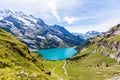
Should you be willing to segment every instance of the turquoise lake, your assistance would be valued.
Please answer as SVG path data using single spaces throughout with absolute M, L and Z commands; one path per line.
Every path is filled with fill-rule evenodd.
M 53 48 L 51 49 L 44 49 L 34 51 L 37 52 L 41 55 L 42 55 L 42 57 L 48 60 L 62 60 L 66 58 L 71 58 L 74 54 L 78 53 L 76 52 L 78 51 L 73 48 Z

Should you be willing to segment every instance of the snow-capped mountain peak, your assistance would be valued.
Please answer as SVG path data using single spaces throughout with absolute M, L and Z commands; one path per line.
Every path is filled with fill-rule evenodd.
M 0 15 L 3 15 L 1 16 L 6 17 L 10 15 L 19 16 L 19 17 L 26 16 L 22 11 L 18 11 L 10 10 L 5 9 L 7 10 L 0 11 Z
M 101 34 L 103 32 L 93 31 L 89 31 L 84 34 L 80 33 L 72 33 L 73 35 L 78 36 L 81 38 L 85 39 L 85 40 L 89 38 L 92 38 L 96 36 Z
M 101 33 L 97 31 L 89 31 L 85 33 L 87 34 L 85 35 L 99 35 Z
M 2 20 L 6 18 L 7 17 L 11 16 L 16 19 L 21 20 L 23 22 L 25 22 L 23 23 L 27 26 L 30 26 L 37 22 L 37 19 L 34 17 L 33 16 L 24 14 L 22 11 L 18 11 L 10 10 L 2 10 L 4 11 L 0 11 L 0 20 Z
M 17 37 L 29 47 L 32 48 L 43 48 L 60 47 L 68 47 L 82 44 L 82 39 L 73 35 L 65 29 L 65 28 L 58 25 L 53 25 L 55 26 L 49 25 L 47 25 L 42 19 L 38 18 L 35 17 L 31 15 L 27 15 L 20 11 L 8 10 L 3 10 L 5 11 L 0 11 L 0 28 L 1 28 L 9 32 L 13 35 Z

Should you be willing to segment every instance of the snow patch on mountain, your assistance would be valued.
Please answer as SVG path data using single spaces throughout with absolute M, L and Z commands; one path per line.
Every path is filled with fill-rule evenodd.
M 36 36 L 36 37 L 44 40 L 46 38 L 43 36 L 38 36 L 40 35 Z
M 79 37 L 74 36 L 74 35 L 69 32 L 63 27 L 59 25 L 47 25 L 42 19 L 38 18 L 35 17 L 31 15 L 27 15 L 20 11 L 8 10 L 3 10 L 5 11 L 0 11 L 0 28 L 4 29 L 5 30 L 21 40 L 23 42 L 30 48 L 34 49 L 41 48 L 45 48 L 62 47 L 69 47 L 78 45 L 82 44 L 84 40 L 83 40 Z
M 84 34 L 80 33 L 78 33 L 74 32 L 76 33 L 72 33 L 73 35 L 78 36 L 81 38 L 86 39 L 84 40 L 95 37 L 96 36 L 101 34 L 103 32 L 93 31 L 89 31 Z

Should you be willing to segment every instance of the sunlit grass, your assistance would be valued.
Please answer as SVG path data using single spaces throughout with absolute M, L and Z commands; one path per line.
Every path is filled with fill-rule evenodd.
M 36 58 L 38 54 L 30 52 L 28 49 L 28 47 L 19 41 L 11 35 L 8 33 L 0 29 L 0 80 L 47 80 L 45 79 L 51 80 L 50 75 L 47 75 L 45 72 L 41 71 L 41 65 L 40 61 Z M 40 65 L 37 65 L 38 64 Z

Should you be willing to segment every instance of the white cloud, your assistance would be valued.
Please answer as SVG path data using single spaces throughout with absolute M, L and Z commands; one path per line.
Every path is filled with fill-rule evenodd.
M 50 10 L 54 16 L 57 20 L 59 23 L 60 21 L 60 16 L 58 15 L 57 6 L 56 2 L 54 0 L 50 0 L 50 2 L 49 0 L 47 5 L 49 6 Z
M 99 0 L 93 0 L 91 3 L 91 0 L 1 0 L 0 3 L 0 10 L 5 9 L 9 9 L 13 10 L 22 11 L 26 13 L 27 14 L 31 14 L 37 17 L 39 17 L 43 19 L 47 24 L 49 24 L 53 25 L 58 23 L 62 25 L 62 26 L 66 25 L 71 27 L 65 27 L 68 29 L 72 32 L 80 32 L 85 33 L 86 31 L 93 30 L 102 31 L 106 31 L 111 27 L 119 23 L 120 21 L 119 19 L 120 15 L 120 8 L 119 10 L 120 4 L 119 6 L 120 0 L 114 1 L 116 0 L 103 0 L 105 1 Z M 63 22 L 67 22 L 68 23 L 67 25 Z
M 111 19 L 97 24 L 96 25 L 92 24 L 93 25 L 86 25 L 88 26 L 84 25 L 70 26 L 66 26 L 65 28 L 69 30 L 71 32 L 85 33 L 88 31 L 92 31 L 93 30 L 101 32 L 106 32 L 107 31 L 114 26 L 120 23 L 120 19 Z
M 68 24 L 72 24 L 72 23 L 77 20 L 79 19 L 75 17 L 71 17 L 65 16 L 64 19 L 64 21 L 68 23 Z
M 74 1 L 75 0 L 55 0 L 57 1 L 53 0 L 47 0 L 47 2 L 46 2 L 50 10 L 50 13 L 51 11 L 53 15 L 57 20 L 59 23 L 61 21 L 62 23 L 63 19 L 64 18 L 61 18 L 63 14 L 67 13 L 68 13 L 70 12 L 66 12 L 69 11 L 69 9 L 73 9 L 79 5 L 80 6 L 80 3 L 82 5 L 82 3 L 79 2 L 82 2 L 78 0 Z M 78 19 L 74 17 L 71 17 L 71 22 L 74 22 L 72 21 Z M 66 11 L 62 13 L 62 14 L 58 14 L 62 11 Z M 70 20 L 70 19 L 68 16 L 69 20 Z
M 63 19 L 62 18 L 65 13 L 68 15 L 69 11 L 69 10 L 74 9 L 79 5 L 79 7 L 82 1 L 78 0 L 1 0 L 0 3 L 0 8 L 1 10 L 5 9 L 9 9 L 13 10 L 22 11 L 28 14 L 33 14 L 33 15 L 41 18 L 45 20 L 53 21 L 54 19 L 54 23 L 56 19 L 56 22 L 63 22 Z

